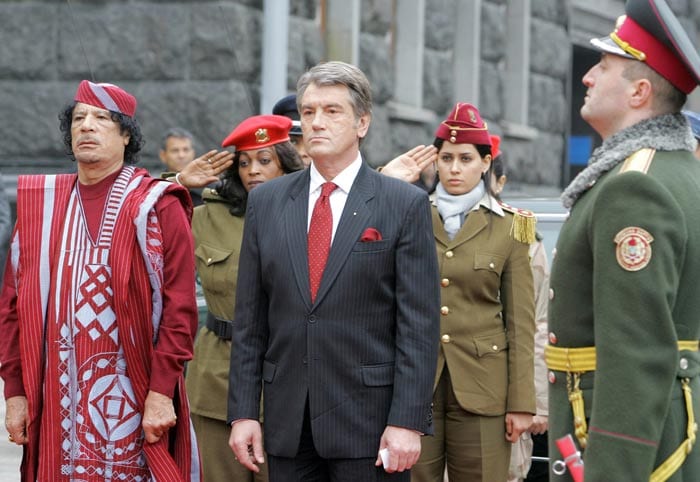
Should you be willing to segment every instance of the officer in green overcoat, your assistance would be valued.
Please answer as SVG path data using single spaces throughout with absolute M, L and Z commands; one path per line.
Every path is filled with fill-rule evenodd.
M 629 0 L 613 34 L 590 42 L 602 52 L 601 59 L 582 78 L 588 90 L 580 115 L 601 135 L 604 144 L 594 151 L 588 165 L 565 190 L 562 198 L 571 215 L 561 230 L 552 270 L 549 312 L 549 345 L 546 350 L 550 387 L 550 453 L 553 459 L 551 481 L 558 482 L 571 480 L 577 457 L 558 456 L 557 441 L 569 434 L 582 454 L 585 481 L 655 481 L 694 482 L 700 480 L 700 451 L 696 445 L 696 417 L 700 415 L 700 358 L 698 351 L 700 324 L 700 163 L 692 155 L 696 142 L 681 111 L 687 96 L 699 82 L 700 58 L 667 4 L 662 0 Z

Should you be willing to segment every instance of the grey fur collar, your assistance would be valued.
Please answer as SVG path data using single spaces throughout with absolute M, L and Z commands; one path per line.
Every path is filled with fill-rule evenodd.
M 569 210 L 581 195 L 593 186 L 599 177 L 613 168 L 632 154 L 642 148 L 653 148 L 660 151 L 686 150 L 691 151 L 695 150 L 696 142 L 685 117 L 681 113 L 663 115 L 644 120 L 617 133 L 605 140 L 592 154 L 587 167 L 579 173 L 564 191 L 561 197 L 564 206 Z

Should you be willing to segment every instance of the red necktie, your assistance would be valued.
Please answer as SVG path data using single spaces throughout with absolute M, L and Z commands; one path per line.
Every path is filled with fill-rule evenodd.
M 314 206 L 309 229 L 307 242 L 308 246 L 308 252 L 309 274 L 311 297 L 312 302 L 314 301 L 319 287 L 330 249 L 333 223 L 332 212 L 329 200 L 329 196 L 338 186 L 331 182 L 327 182 L 322 185 L 322 191 Z

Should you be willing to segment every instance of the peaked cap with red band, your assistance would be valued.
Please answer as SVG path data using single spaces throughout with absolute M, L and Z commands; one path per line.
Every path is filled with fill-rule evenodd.
M 700 58 L 695 48 L 680 23 L 664 0 L 628 0 L 625 5 L 625 15 L 619 18 L 614 32 L 607 37 L 591 40 L 592 44 L 601 51 L 644 62 L 682 92 L 688 95 L 700 82 Z
M 84 79 L 79 85 L 74 98 L 75 101 L 87 104 L 131 117 L 136 113 L 137 102 L 134 96 L 117 86 L 109 83 L 94 83 Z
M 289 140 L 289 131 L 292 125 L 292 121 L 289 117 L 277 115 L 258 115 L 247 118 L 243 121 L 226 137 L 222 143 L 222 147 L 234 146 L 237 151 L 253 150 L 281 143 Z
M 438 127 L 435 133 L 435 137 L 456 144 L 492 145 L 490 137 L 487 128 L 487 124 L 483 121 L 477 108 L 471 104 L 465 103 L 457 103 L 448 116 Z

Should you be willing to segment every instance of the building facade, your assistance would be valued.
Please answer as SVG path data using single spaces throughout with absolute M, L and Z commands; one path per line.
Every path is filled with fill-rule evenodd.
M 297 78 L 306 69 L 322 60 L 342 60 L 358 64 L 367 74 L 373 86 L 374 104 L 373 122 L 362 150 L 368 162 L 376 167 L 417 144 L 432 143 L 435 127 L 456 101 L 476 104 L 493 132 L 502 135 L 511 181 L 562 188 L 598 140 L 577 115 L 585 93 L 580 78 L 599 57 L 589 46 L 589 37 L 607 35 L 624 8 L 623 0 L 199 0 L 183 1 L 30 0 L 0 2 L 0 145 L 0 169 L 11 197 L 17 174 L 37 172 L 67 172 L 75 169 L 64 153 L 56 115 L 82 79 L 115 83 L 134 93 L 139 100 L 137 112 L 147 142 L 140 163 L 157 174 L 160 136 L 168 127 L 181 126 L 195 133 L 198 153 L 217 147 L 232 127 L 249 115 L 269 112 L 276 99 L 294 91 Z M 694 40 L 700 22 L 700 0 L 667 0 Z M 700 104 L 692 97 L 689 107 Z

